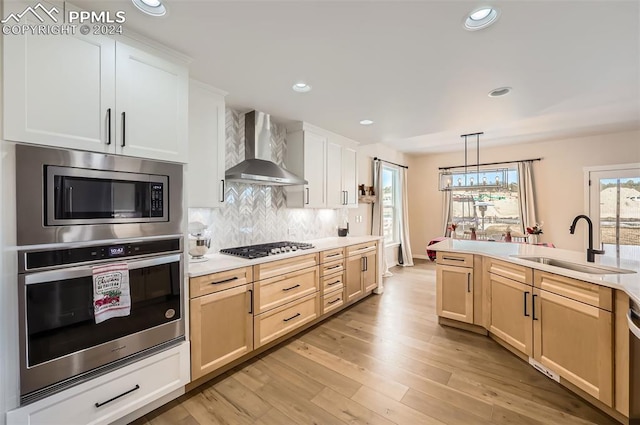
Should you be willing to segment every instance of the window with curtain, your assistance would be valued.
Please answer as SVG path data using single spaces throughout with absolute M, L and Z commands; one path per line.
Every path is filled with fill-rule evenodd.
M 384 239 L 387 244 L 400 242 L 399 231 L 399 212 L 401 199 L 399 192 L 399 173 L 397 168 L 382 165 L 382 189 L 383 221 Z
M 487 183 L 495 180 L 493 170 L 481 169 L 478 174 L 475 170 L 468 173 L 466 183 L 464 183 L 465 173 L 453 173 L 450 178 L 451 182 L 451 204 L 449 221 L 457 224 L 456 234 L 461 236 L 473 226 L 480 234 L 499 239 L 509 226 L 514 233 L 521 229 L 522 221 L 520 209 L 518 179 L 518 171 L 516 167 L 505 169 L 506 183 L 498 187 L 484 187 Z M 463 186 L 458 190 L 457 185 Z

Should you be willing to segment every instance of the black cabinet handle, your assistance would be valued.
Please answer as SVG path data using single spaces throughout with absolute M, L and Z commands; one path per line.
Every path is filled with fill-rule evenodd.
M 530 292 L 529 291 L 525 291 L 527 292 L 524 292 L 524 315 L 525 317 L 529 317 L 530 316 L 527 311 L 527 297 Z
M 535 294 L 533 294 L 532 299 L 532 319 L 535 320 L 539 320 L 536 317 L 535 309 L 536 303 L 535 303 L 537 295 Z
M 295 315 L 287 319 L 283 319 L 284 322 L 287 322 L 301 315 L 300 313 L 296 313 Z
M 337 265 L 324 269 L 327 271 L 339 268 L 343 267 L 342 266 L 341 264 Z
M 98 402 L 95 403 L 95 407 L 98 408 L 116 400 L 139 389 L 140 389 L 140 385 L 136 385 L 135 387 L 129 390 L 102 403 Z
M 108 108 L 107 111 L 107 143 L 105 144 L 110 145 L 111 143 L 111 135 L 112 137 L 111 128 L 111 108 Z
M 345 191 L 346 196 L 346 200 L 345 205 L 348 205 L 349 203 L 349 192 L 347 191 Z
M 254 290 L 250 289 L 248 291 L 250 294 L 250 301 L 249 314 L 253 314 L 253 291 Z
M 121 113 L 122 121 L 122 134 L 121 147 L 125 147 L 126 137 L 126 113 L 124 112 Z
M 365 263 L 365 270 L 363 271 L 368 271 L 368 257 L 364 257 Z
M 293 286 L 288 288 L 283 288 L 282 291 L 285 292 L 292 290 L 296 288 L 300 287 L 300 284 L 297 284 Z
M 365 270 L 365 257 L 361 257 L 361 271 L 364 272 Z
M 471 286 L 470 279 L 471 275 L 469 272 L 467 275 L 467 292 L 470 293 L 471 291 Z
M 444 260 L 451 261 L 455 261 L 464 262 L 465 260 L 464 258 L 448 257 L 443 256 L 442 259 Z
M 307 204 L 307 206 L 310 202 L 310 192 L 308 186 L 306 189 L 305 187 L 306 195 L 306 200 L 305 204 Z
M 221 181 L 222 188 L 221 189 L 220 198 L 220 202 L 224 202 L 225 200 L 225 181 L 223 178 Z
M 342 298 L 336 298 L 338 299 L 329 302 L 326 304 L 330 305 L 334 304 L 342 300 L 340 299 Z
M 337 280 L 329 284 L 327 284 L 327 286 L 331 286 L 341 283 L 341 280 Z
M 210 284 L 214 285 L 221 284 L 233 281 L 238 279 L 237 275 L 236 277 L 235 275 L 234 277 L 218 281 L 211 282 Z

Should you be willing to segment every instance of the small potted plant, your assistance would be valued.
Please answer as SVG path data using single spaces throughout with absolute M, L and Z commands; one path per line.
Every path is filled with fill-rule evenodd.
M 470 238 L 471 240 L 475 240 L 477 239 L 476 228 L 474 227 L 470 227 Z

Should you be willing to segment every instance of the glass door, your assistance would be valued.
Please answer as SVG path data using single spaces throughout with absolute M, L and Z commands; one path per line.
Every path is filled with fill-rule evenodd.
M 634 165 L 626 167 L 619 167 L 588 172 L 589 186 L 589 214 L 593 221 L 594 227 L 594 247 L 602 247 L 605 251 L 604 255 L 622 258 L 640 259 L 640 168 Z

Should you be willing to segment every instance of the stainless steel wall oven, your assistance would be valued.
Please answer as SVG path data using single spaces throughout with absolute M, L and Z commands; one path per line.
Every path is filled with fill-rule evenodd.
M 21 400 L 24 404 L 183 341 L 185 332 L 183 305 L 182 165 L 110 155 L 17 145 L 16 149 L 18 272 Z M 130 314 L 97 323 L 94 311 L 94 266 L 117 265 L 122 268 L 126 262 L 130 297 Z

